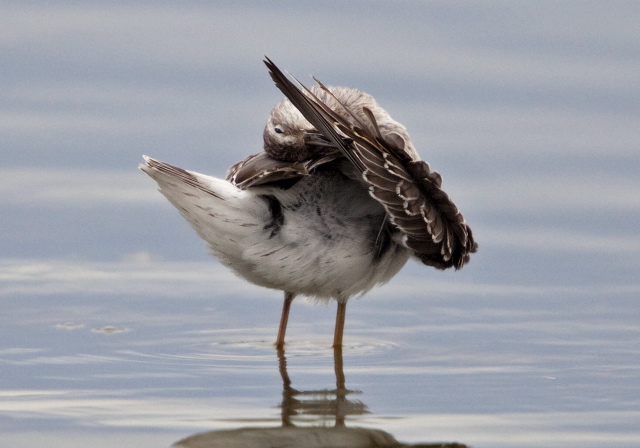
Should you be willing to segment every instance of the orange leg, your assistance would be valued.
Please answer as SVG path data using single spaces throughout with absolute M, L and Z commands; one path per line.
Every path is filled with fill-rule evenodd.
M 342 341 L 343 337 L 344 327 L 346 312 L 346 302 L 338 302 L 335 328 L 334 335 L 334 339 L 333 348 L 342 347 Z
M 279 328 L 276 344 L 276 348 L 282 349 L 284 345 L 285 341 L 285 336 L 288 320 L 290 308 L 292 302 L 295 297 L 295 293 L 285 292 L 285 296 L 283 306 Z

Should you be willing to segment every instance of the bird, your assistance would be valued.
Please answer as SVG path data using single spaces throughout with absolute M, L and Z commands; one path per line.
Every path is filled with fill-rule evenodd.
M 157 182 L 160 191 L 178 210 L 210 248 L 211 253 L 239 276 L 257 285 L 283 291 L 284 299 L 276 343 L 276 348 L 283 348 L 291 304 L 299 294 L 320 302 L 337 301 L 333 347 L 342 349 L 347 300 L 351 297 L 364 294 L 375 286 L 390 281 L 411 258 L 438 269 L 462 269 L 478 246 L 464 217 L 442 188 L 442 177 L 420 158 L 405 127 L 396 121 L 368 94 L 354 88 L 326 86 L 314 77 L 315 85 L 308 88 L 297 80 L 291 81 L 268 57 L 264 61 L 276 86 L 286 96 L 271 110 L 263 132 L 263 150 L 233 165 L 222 179 L 183 169 L 145 156 L 140 168 Z

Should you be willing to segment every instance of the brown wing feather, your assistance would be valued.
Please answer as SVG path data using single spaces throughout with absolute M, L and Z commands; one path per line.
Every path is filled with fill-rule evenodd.
M 300 84 L 305 93 L 297 87 L 267 58 L 265 62 L 276 85 L 298 109 L 309 122 L 338 148 L 344 157 L 351 161 L 362 173 L 363 179 L 367 182 L 371 196 L 384 206 L 391 222 L 404 234 L 405 243 L 423 263 L 442 269 L 451 267 L 460 268 L 469 260 L 469 255 L 477 249 L 471 230 L 455 205 L 441 188 L 442 179 L 439 174 L 431 170 L 427 162 L 413 160 L 403 147 L 382 138 L 374 116 L 369 110 L 362 109 L 372 126 L 366 126 L 357 120 L 355 125 L 333 111 L 308 89 Z M 323 84 L 316 80 L 321 88 L 333 96 L 352 118 L 356 116 L 329 91 Z M 345 142 L 344 137 L 350 138 L 351 142 Z M 374 129 L 373 134 L 367 129 Z
M 325 155 L 321 157 L 300 162 L 287 162 L 275 159 L 265 152 L 262 152 L 258 154 L 249 156 L 231 167 L 228 171 L 226 176 L 226 180 L 242 189 L 267 185 L 277 184 L 289 186 L 294 184 L 298 180 L 305 176 L 309 175 L 312 170 L 321 165 L 335 160 L 338 156 L 335 154 Z
M 353 156 L 352 152 L 343 141 L 344 137 L 340 135 L 332 124 L 342 119 L 336 114 L 318 98 L 313 95 L 309 90 L 304 87 L 308 95 L 303 94 L 284 74 L 269 58 L 265 58 L 264 64 L 269 68 L 270 74 L 276 85 L 311 124 L 321 133 L 334 144 L 336 148 L 340 149 L 344 156 L 352 162 L 359 170 L 363 169 L 359 164 L 358 160 Z

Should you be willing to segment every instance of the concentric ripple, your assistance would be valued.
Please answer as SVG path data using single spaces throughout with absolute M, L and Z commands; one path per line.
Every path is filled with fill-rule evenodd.
M 258 366 L 262 364 L 271 366 L 278 355 L 274 345 L 273 336 L 270 331 L 251 330 L 243 331 L 238 329 L 226 331 L 207 331 L 187 334 L 185 338 L 179 338 L 152 346 L 136 349 L 120 350 L 119 354 L 131 361 L 174 364 L 211 365 L 235 367 L 242 365 Z M 299 335 L 288 340 L 284 353 L 287 359 L 314 360 L 321 358 L 334 358 L 331 337 L 326 335 Z M 350 336 L 343 348 L 343 356 L 351 358 L 365 356 L 378 356 L 398 348 L 398 344 L 383 340 L 354 336 Z

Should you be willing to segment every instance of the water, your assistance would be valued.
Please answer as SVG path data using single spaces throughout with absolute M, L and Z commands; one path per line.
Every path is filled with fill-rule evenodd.
M 393 8 L 361 1 L 296 5 L 275 1 L 157 5 L 146 2 L 46 2 L 9 2 L 0 7 L 1 126 L 0 172 L 0 447 L 146 447 L 238 445 L 294 438 L 359 443 L 366 439 L 423 446 L 453 442 L 473 447 L 634 447 L 640 440 L 640 208 L 638 9 L 634 2 L 517 3 L 508 7 L 490 2 L 394 2 Z M 147 177 L 135 169 L 143 153 L 182 167 L 221 176 L 230 165 L 261 148 L 261 131 L 271 107 L 281 98 L 259 60 L 265 54 L 304 81 L 311 72 L 328 84 L 359 87 L 373 94 L 408 129 L 418 150 L 444 178 L 443 186 L 463 212 L 481 247 L 460 272 L 440 272 L 411 262 L 390 283 L 348 303 L 343 353 L 331 349 L 336 308 L 294 300 L 284 354 L 273 348 L 283 294 L 248 285 L 206 255 L 205 247 Z
M 280 428 L 285 423 L 297 428 L 344 426 L 380 430 L 405 443 L 457 442 L 475 446 L 631 446 L 638 440 L 640 337 L 637 287 L 529 288 L 505 287 L 478 294 L 473 287 L 442 283 L 436 292 L 429 292 L 432 281 L 421 278 L 422 267 L 411 266 L 389 285 L 349 304 L 343 359 L 331 350 L 334 308 L 294 301 L 285 354 L 279 354 L 273 347 L 280 305 L 279 294 L 252 287 L 233 288 L 242 282 L 233 278 L 221 284 L 214 279 L 226 272 L 215 262 L 185 265 L 185 274 L 204 296 L 206 291 L 216 291 L 207 298 L 158 287 L 155 273 L 178 269 L 160 262 L 135 262 L 119 270 L 107 263 L 30 267 L 23 264 L 5 265 L 3 271 L 22 272 L 23 278 L 4 278 L 2 330 L 2 399 L 0 403 L 1 427 L 6 446 L 77 446 L 81 440 L 128 447 L 143 445 L 167 446 L 196 434 L 250 428 Z M 119 281 L 122 291 L 107 293 L 106 284 Z M 336 394 L 342 373 L 345 395 Z M 43 282 L 52 294 L 37 293 Z M 289 386 L 299 393 L 287 397 Z M 403 290 L 410 283 L 414 293 Z

